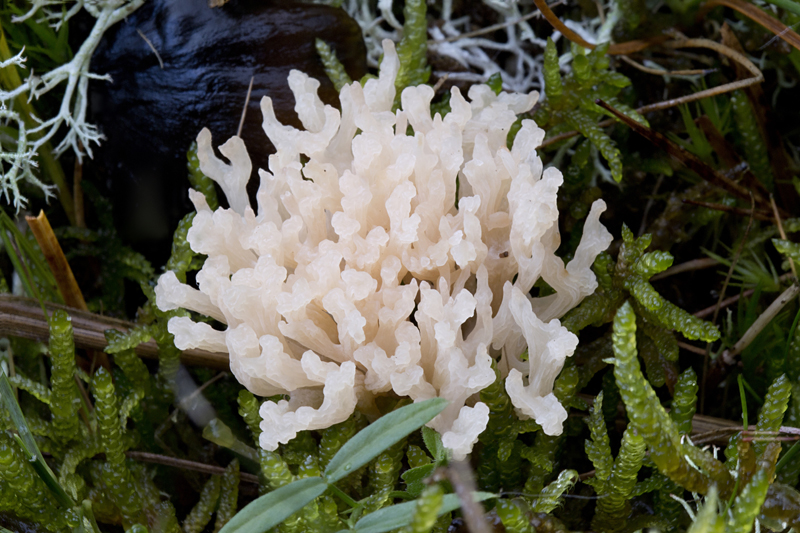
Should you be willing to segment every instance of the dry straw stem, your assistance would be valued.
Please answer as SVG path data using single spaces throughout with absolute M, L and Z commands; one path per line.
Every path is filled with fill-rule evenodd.
M 491 533 L 481 505 L 475 502 L 472 495 L 476 492 L 477 488 L 473 473 L 469 463 L 462 461 L 452 461 L 444 470 L 445 475 L 450 481 L 460 501 L 465 522 L 470 532 L 475 533 Z
M 716 444 L 723 445 L 728 444 L 728 438 L 733 434 L 742 431 L 742 423 L 727 419 L 699 414 L 695 414 L 692 419 L 692 428 L 691 439 L 694 445 Z M 747 434 L 763 436 L 767 434 L 772 435 L 782 433 L 800 435 L 800 429 L 783 425 L 777 432 L 759 432 L 755 425 L 748 425 Z M 623 407 L 619 405 L 617 423 L 619 429 L 624 429 L 625 425 Z M 578 396 L 590 406 L 594 404 L 595 396 L 580 394 Z M 590 477 L 591 471 L 580 475 Z
M 726 364 L 733 364 L 735 356 L 742 352 L 785 306 L 787 304 L 800 293 L 800 285 L 793 284 L 775 299 L 765 311 L 757 318 L 740 339 L 732 348 L 723 352 L 721 357 Z
M 610 112 L 619 120 L 644 137 L 656 146 L 664 150 L 672 157 L 700 176 L 704 180 L 740 198 L 749 199 L 753 198 L 753 191 L 729 178 L 724 174 L 716 170 L 688 151 L 664 135 L 633 120 L 618 111 L 601 100 L 596 100 L 596 104 Z M 754 201 L 769 207 L 769 201 L 757 194 Z
M 624 62 L 643 72 L 654 75 L 663 76 L 691 76 L 704 75 L 715 71 L 717 69 L 699 69 L 677 70 L 672 70 L 660 69 L 648 67 L 637 62 L 624 55 L 618 57 Z
M 190 470 L 213 475 L 222 475 L 226 469 L 222 467 L 197 462 L 153 453 L 137 451 L 127 451 L 126 456 L 131 459 L 154 464 L 158 464 L 183 469 Z M 241 481 L 252 483 L 259 484 L 258 476 L 242 472 L 240 476 Z
M 686 272 L 699 270 L 712 267 L 718 265 L 719 263 L 716 259 L 710 258 L 698 258 L 673 266 L 649 279 L 651 282 L 666 278 L 675 275 Z
M 746 16 L 770 31 L 777 36 L 795 48 L 800 50 L 800 36 L 798 34 L 778 20 L 764 12 L 753 4 L 740 0 L 709 0 L 700 9 L 698 13 L 698 19 L 702 18 L 712 9 L 719 6 L 724 6 L 735 10 Z
M 59 290 L 66 305 L 72 308 L 88 311 L 87 305 L 69 264 L 44 212 L 40 211 L 37 217 L 26 216 L 26 220 L 52 272 Z M 112 367 L 105 353 L 92 351 L 89 355 L 90 359 L 108 370 Z M 79 388 L 83 389 L 82 383 L 78 382 Z
M 0 336 L 13 336 L 47 343 L 49 339 L 49 324 L 37 301 L 30 298 L 8 295 L 0 295 Z M 77 348 L 103 350 L 108 344 L 104 335 L 105 330 L 114 329 L 125 331 L 134 328 L 137 324 L 70 308 L 52 303 L 44 303 L 49 313 L 62 308 L 70 314 L 74 331 L 74 341 Z M 194 349 L 182 351 L 181 362 L 185 364 L 228 370 L 229 366 L 227 354 L 217 353 Z M 154 340 L 136 346 L 136 353 L 140 356 L 152 359 L 158 359 L 158 348 Z
M 662 110 L 717 95 L 745 88 L 762 82 L 764 78 L 760 70 L 745 56 L 732 48 L 708 39 L 690 39 L 678 34 L 678 39 L 664 42 L 669 36 L 665 34 L 646 41 L 640 40 L 611 45 L 608 50 L 609 55 L 624 55 L 640 51 L 657 44 L 672 50 L 687 48 L 708 48 L 734 61 L 751 73 L 752 77 L 735 81 L 678 98 L 668 100 L 640 107 L 636 111 L 641 114 Z M 534 0 L 536 5 L 551 25 L 571 41 L 585 48 L 594 49 L 597 45 L 586 41 L 575 32 L 568 28 L 553 12 L 543 0 Z M 775 32 L 794 46 L 800 44 L 800 37 L 785 26 L 773 20 L 776 24 L 767 25 L 760 19 L 768 16 L 759 11 L 763 17 L 756 20 Z M 578 130 L 572 130 L 547 139 L 540 146 L 544 147 L 580 134 Z M 599 126 L 604 127 L 614 124 L 614 120 L 610 119 L 599 123 Z M 720 4 L 726 2 L 736 4 L 736 0 L 723 0 Z M 741 11 L 749 16 L 757 16 L 747 11 Z M 662 75 L 675 74 L 665 70 Z
M 155 47 L 150 39 L 139 29 L 137 29 L 137 32 L 140 36 L 146 43 L 153 52 L 157 59 L 159 63 L 161 70 L 165 69 L 164 68 L 164 63 L 159 53 Z
M 773 220 L 773 216 L 762 211 L 753 211 L 737 207 L 727 206 L 723 204 L 700 201 L 688 199 L 683 199 L 682 203 L 703 207 L 714 210 L 721 211 L 735 215 L 751 217 L 758 220 L 765 221 L 769 221 Z
M 709 444 L 715 444 L 726 445 L 730 436 L 739 432 L 751 438 L 755 436 L 760 440 L 781 440 L 780 434 L 783 433 L 791 435 L 796 435 L 800 434 L 800 429 L 794 427 L 784 426 L 780 427 L 778 431 L 758 431 L 755 425 L 749 425 L 747 431 L 742 431 L 742 423 L 703 415 L 696 415 L 693 419 L 693 424 L 692 443 L 697 446 Z
M 126 451 L 125 454 L 127 458 L 146 463 L 157 464 L 170 467 L 214 475 L 221 475 L 225 473 L 226 468 L 218 466 L 154 453 L 138 451 Z M 242 472 L 240 475 L 240 481 L 259 485 L 260 481 L 257 475 Z M 44 452 L 43 455 L 48 458 L 50 453 Z
M 54 276 L 57 285 L 66 305 L 82 310 L 89 310 L 69 264 L 46 216 L 43 210 L 37 217 L 25 216 L 26 220 Z
M 569 40 L 585 48 L 593 50 L 597 45 L 586 41 L 577 33 L 565 25 L 552 10 L 544 0 L 533 0 L 536 6 L 545 18 L 552 26 Z M 659 35 L 652 39 L 644 40 L 637 40 L 611 45 L 608 50 L 608 54 L 613 55 L 620 55 L 634 53 L 645 49 L 655 44 L 662 42 L 669 37 L 665 35 Z
M 679 39 L 679 40 L 663 43 L 664 47 L 675 49 L 695 47 L 711 49 L 742 65 L 745 69 L 753 75 L 752 77 L 736 81 L 681 97 L 651 104 L 637 108 L 636 111 L 640 114 L 663 110 L 713 96 L 745 88 L 763 81 L 764 77 L 760 70 L 744 55 L 726 46 L 707 39 Z M 579 134 L 578 130 L 572 130 L 544 140 L 540 146 L 543 147 L 570 138 Z M 599 126 L 606 127 L 616 123 L 612 118 L 599 122 Z

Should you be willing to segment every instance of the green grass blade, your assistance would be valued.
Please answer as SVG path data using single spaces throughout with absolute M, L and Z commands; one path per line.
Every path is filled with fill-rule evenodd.
M 319 477 L 311 477 L 296 481 L 260 497 L 249 504 L 238 513 L 221 529 L 219 533 L 263 533 L 280 524 L 287 518 L 304 507 L 327 490 L 328 486 L 325 480 Z
M 4 371 L 0 368 L 0 397 L 6 408 L 17 432 L 15 438 L 27 455 L 32 467 L 56 497 L 60 504 L 66 508 L 71 508 L 75 504 L 58 482 L 54 474 L 43 458 L 12 391 L 11 385 Z
M 384 533 L 392 530 L 410 525 L 413 519 L 417 503 L 415 500 L 383 508 L 364 517 L 356 523 L 354 530 L 359 533 Z M 460 508 L 461 504 L 457 494 L 446 494 L 443 499 L 442 505 L 438 512 L 438 517 Z M 478 502 L 497 497 L 496 494 L 485 492 L 474 492 L 473 497 L 474 501 Z
M 435 398 L 403 407 L 382 417 L 357 434 L 344 445 L 331 460 L 325 471 L 325 476 L 330 483 L 334 483 L 366 464 L 382 452 L 431 420 L 443 410 L 448 402 L 440 398 Z

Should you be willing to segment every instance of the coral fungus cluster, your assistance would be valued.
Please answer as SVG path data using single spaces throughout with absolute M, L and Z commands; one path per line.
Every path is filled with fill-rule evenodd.
M 536 150 L 545 134 L 532 120 L 524 120 L 509 150 L 506 138 L 518 114 L 532 109 L 539 95 L 495 94 L 487 85 L 472 86 L 465 101 L 457 88 L 452 89 L 449 114 L 431 116 L 430 104 L 435 92 L 428 85 L 403 89 L 400 110 L 393 110 L 398 60 L 392 43 L 386 40 L 379 78 L 345 86 L 340 93 L 341 111 L 323 104 L 317 96 L 318 82 L 295 70 L 288 77 L 304 132 L 277 122 L 269 97 L 262 100 L 264 131 L 278 149 L 260 175 L 256 212 L 251 208 L 245 188 L 252 166 L 242 140 L 235 136 L 218 148 L 231 164 L 215 157 L 207 129 L 197 137 L 201 170 L 220 185 L 231 207 L 211 211 L 201 193 L 190 192 L 197 212 L 187 238 L 194 251 L 208 256 L 193 288 L 180 282 L 171 271 L 162 275 L 155 290 L 161 310 L 184 308 L 212 317 L 226 326 L 222 330 L 184 316 L 170 319 L 169 328 L 179 349 L 200 348 L 229 353 L 232 372 L 250 391 L 263 396 L 287 394 L 289 399 L 262 404 L 261 446 L 271 451 L 303 430 L 324 428 L 346 420 L 356 408 L 375 413 L 374 397 L 393 393 L 419 401 L 434 397 L 449 399 L 448 408 L 430 423 L 456 458 L 467 455 L 488 422 L 489 408 L 475 397 L 495 380 L 495 360 L 519 417 L 535 419 L 547 434 L 560 434 L 567 413 L 552 393 L 553 381 L 579 341 L 557 319 L 594 291 L 597 283 L 590 266 L 613 239 L 599 221 L 605 203 L 594 202 L 574 257 L 567 266 L 554 254 L 560 242 L 556 196 L 563 179 L 557 168 L 544 169 Z M 540 278 L 553 290 L 548 296 L 530 298 L 528 293 Z

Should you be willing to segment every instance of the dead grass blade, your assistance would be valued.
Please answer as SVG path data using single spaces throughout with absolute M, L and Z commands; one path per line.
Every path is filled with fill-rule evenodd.
M 546 3 L 545 0 L 533 0 L 536 6 L 547 21 L 567 39 L 585 48 L 592 49 L 596 48 L 597 44 L 590 43 L 586 41 L 579 35 L 564 24 Z M 608 50 L 608 54 L 613 55 L 625 55 L 640 51 L 669 39 L 668 35 L 660 35 L 651 39 L 645 40 L 636 40 L 611 45 Z
M 88 310 L 86 303 L 69 264 L 44 212 L 40 211 L 38 217 L 26 216 L 26 220 L 52 272 L 59 290 L 67 306 L 83 310 Z
M 48 343 L 49 335 L 49 323 L 38 303 L 35 299 L 3 294 L 0 297 L 0 336 L 13 336 Z M 63 309 L 70 314 L 74 331 L 74 341 L 77 348 L 100 351 L 106 348 L 107 341 L 103 333 L 109 329 L 116 329 L 124 332 L 136 327 L 134 323 L 54 304 L 45 303 L 49 315 L 54 309 Z M 220 369 L 229 369 L 228 354 L 210 352 L 203 350 L 186 350 L 181 353 L 181 363 Z M 135 350 L 138 355 L 151 359 L 158 359 L 158 347 L 153 340 L 138 346 Z
M 767 14 L 753 4 L 740 0 L 710 0 L 702 6 L 698 12 L 698 19 L 702 18 L 712 9 L 716 7 L 723 6 L 731 8 L 746 16 L 767 29 L 793 47 L 800 50 L 800 36 L 790 28 L 783 24 L 783 23 Z
M 684 148 L 675 143 L 664 135 L 633 120 L 622 114 L 602 100 L 597 100 L 596 104 L 602 107 L 611 113 L 619 120 L 627 125 L 637 133 L 641 135 L 653 144 L 665 151 L 674 159 L 696 173 L 705 180 L 740 198 L 749 200 L 753 192 L 714 169 Z M 768 205 L 768 202 L 760 196 L 755 199 L 762 204 Z

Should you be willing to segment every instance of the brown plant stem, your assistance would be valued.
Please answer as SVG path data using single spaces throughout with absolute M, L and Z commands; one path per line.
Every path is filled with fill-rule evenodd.
M 752 218 L 763 221 L 769 221 L 773 219 L 771 215 L 761 211 L 752 211 L 736 207 L 729 206 L 722 204 L 686 199 L 681 201 L 686 204 L 694 205 L 718 211 L 726 212 L 734 215 L 752 217 Z
M 739 294 L 728 298 L 708 307 L 694 313 L 694 316 L 701 318 L 714 314 L 716 309 L 722 309 L 736 303 L 741 298 L 745 298 L 751 296 L 756 291 L 753 289 L 749 289 Z
M 49 266 L 64 301 L 67 306 L 83 310 L 89 310 L 70 266 L 43 210 L 42 209 L 37 217 L 25 216 L 26 220 Z
M 719 6 L 724 6 L 735 10 L 759 24 L 795 48 L 800 50 L 800 36 L 798 34 L 778 20 L 770 16 L 751 3 L 746 2 L 742 0 L 708 0 L 699 10 L 697 16 L 698 20 L 701 19 L 712 9 Z
M 43 210 L 37 217 L 26 216 L 26 220 L 53 274 L 57 286 L 66 305 L 73 308 L 88 311 L 87 305 L 69 264 L 46 216 Z M 95 362 L 107 369 L 111 370 L 110 362 L 106 354 L 102 352 L 90 351 L 89 355 L 92 362 L 90 373 L 94 370 Z M 82 383 L 78 382 L 81 389 L 83 387 Z
M 758 317 L 734 346 L 728 350 L 725 350 L 722 354 L 723 361 L 728 364 L 733 364 L 735 356 L 741 353 L 771 321 L 790 301 L 800 293 L 800 285 L 793 284 L 775 299 L 765 311 Z
M 586 41 L 578 34 L 566 26 L 551 9 L 544 0 L 534 0 L 535 5 L 539 9 L 546 20 L 567 39 L 585 48 L 593 50 L 597 45 Z M 649 40 L 637 40 L 611 45 L 608 50 L 608 54 L 615 55 L 628 54 L 640 51 L 669 38 L 667 35 L 659 35 L 654 38 Z
M 744 199 L 751 199 L 753 192 L 719 172 L 701 160 L 696 156 L 662 134 L 635 121 L 624 115 L 602 100 L 596 100 L 596 104 L 610 112 L 619 120 L 656 146 L 664 150 L 673 158 L 700 176 L 704 180 L 734 195 Z M 756 195 L 755 201 L 768 205 L 768 200 Z
M 143 462 L 157 464 L 209 474 L 216 475 L 222 475 L 226 469 L 222 467 L 158 454 L 138 451 L 127 451 L 126 455 L 128 458 Z M 247 473 L 240 473 L 240 480 L 250 483 L 259 484 L 258 476 Z
M 643 106 L 636 109 L 639 114 L 643 114 L 666 109 L 713 96 L 748 87 L 763 81 L 763 74 L 749 59 L 742 54 L 726 46 L 707 39 L 688 39 L 683 38 L 663 44 L 668 48 L 676 49 L 688 47 L 710 48 L 736 62 L 753 75 L 752 77 L 736 81 L 681 97 Z M 576 129 L 545 139 L 539 147 L 544 147 L 575 136 L 581 134 Z M 615 119 L 608 119 L 597 123 L 601 127 L 606 127 L 615 123 Z
M 44 342 L 49 341 L 49 324 L 38 302 L 30 298 L 2 294 L 0 298 L 0 335 L 9 335 Z M 56 309 L 63 309 L 71 315 L 74 334 L 74 341 L 77 348 L 103 350 L 108 345 L 103 332 L 109 329 L 127 331 L 137 326 L 133 323 L 87 312 L 48 302 L 44 303 L 49 313 Z M 181 352 L 181 363 L 227 370 L 229 366 L 227 354 L 209 352 L 204 350 L 193 349 Z M 154 340 L 138 345 L 135 350 L 138 355 L 151 359 L 158 359 L 158 348 Z
M 710 258 L 699 258 L 682 263 L 671 267 L 664 271 L 653 276 L 649 281 L 656 281 L 675 275 L 686 272 L 699 270 L 712 267 L 718 265 L 719 263 L 716 259 Z

